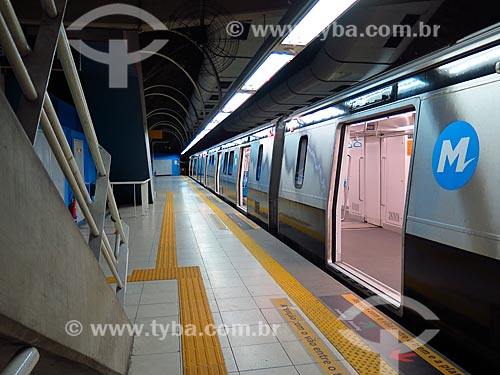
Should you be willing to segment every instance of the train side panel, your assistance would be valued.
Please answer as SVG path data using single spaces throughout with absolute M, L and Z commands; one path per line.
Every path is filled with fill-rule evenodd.
M 269 223 L 269 185 L 273 143 L 273 138 L 266 138 L 251 143 L 251 157 L 249 173 L 248 189 L 248 215 L 256 219 L 266 225 Z
M 497 103 L 500 90 L 500 78 L 496 75 L 474 80 L 428 96 L 422 102 L 416 140 L 413 173 L 411 181 L 405 239 L 404 260 L 404 294 L 421 302 L 439 316 L 437 323 L 443 334 L 475 358 L 481 358 L 487 368 L 493 368 L 500 353 L 500 205 L 499 195 L 500 177 L 498 143 L 500 108 Z M 456 126 L 444 134 L 445 128 L 458 121 L 468 123 L 474 130 L 466 126 Z M 475 149 L 475 137 L 480 148 Z
M 279 197 L 278 232 L 279 236 L 291 242 L 300 248 L 310 259 L 323 266 L 325 261 L 325 213 L 329 193 L 330 175 L 334 150 L 335 127 L 331 122 L 289 132 L 285 136 L 284 155 L 283 157 Z M 302 169 L 300 162 L 301 142 L 306 147 L 305 154 L 305 164 L 303 168 L 303 177 L 298 169 Z

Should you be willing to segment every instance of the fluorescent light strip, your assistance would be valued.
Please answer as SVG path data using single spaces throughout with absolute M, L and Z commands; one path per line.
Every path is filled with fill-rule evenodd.
M 284 66 L 294 58 L 294 55 L 282 53 L 271 53 L 266 59 L 252 75 L 242 88 L 242 90 L 252 91 L 254 92 L 238 92 L 231 98 L 220 112 L 213 118 L 187 147 L 183 150 L 181 154 L 185 153 L 207 134 L 212 130 L 245 102 L 261 87 L 268 81 Z
M 238 108 L 252 96 L 252 93 L 246 92 L 237 92 L 227 103 L 222 110 L 222 112 L 227 113 L 231 113 L 235 111 Z
M 272 52 L 245 83 L 240 90 L 252 92 L 238 92 L 228 101 L 224 107 L 204 128 L 204 130 L 181 152 L 184 154 L 209 132 L 238 108 L 275 75 L 280 70 L 293 59 L 295 55 L 283 53 Z M 314 6 L 301 20 L 298 24 L 283 41 L 282 44 L 297 45 L 307 45 L 358 0 L 319 0 Z
M 245 83 L 242 88 L 244 90 L 253 91 L 257 91 L 275 75 L 280 69 L 291 61 L 295 55 L 282 53 L 272 52 L 266 59 Z
M 358 0 L 319 0 L 316 4 L 302 19 L 287 37 L 283 40 L 282 44 L 291 45 L 300 45 L 304 46 L 308 44 L 322 32 L 331 24 L 351 6 Z

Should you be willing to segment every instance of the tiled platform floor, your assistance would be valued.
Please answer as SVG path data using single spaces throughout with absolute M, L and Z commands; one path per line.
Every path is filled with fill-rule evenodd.
M 133 207 L 120 210 L 124 219 L 130 227 L 130 274 L 134 269 L 153 268 L 155 264 L 165 201 L 166 191 L 174 191 L 175 218 L 178 267 L 199 266 L 201 271 L 215 324 L 229 327 L 218 332 L 228 372 L 232 374 L 254 375 L 259 374 L 297 374 L 306 375 L 323 373 L 304 345 L 272 304 L 271 298 L 289 298 L 286 294 L 252 255 L 228 229 L 214 218 L 214 213 L 183 178 L 166 177 L 156 179 L 157 198 L 155 204 L 151 205 L 148 216 L 136 215 Z M 129 283 L 126 298 L 126 312 L 132 322 L 149 324 L 154 320 L 163 324 L 179 322 L 179 307 L 176 280 Z M 179 335 L 169 335 L 163 340 L 145 333 L 136 337 L 129 375 L 144 375 L 182 374 L 182 356 Z M 261 229 L 253 229 L 252 233 L 261 240 L 266 250 L 270 249 L 274 252 L 273 256 L 280 256 L 296 265 L 303 262 L 305 268 L 311 264 Z M 250 326 L 248 334 L 240 335 L 230 327 L 243 324 Z M 328 342 L 328 348 L 342 360 L 340 353 Z M 351 372 L 356 373 L 348 363 L 342 362 Z M 327 342 L 317 329 L 315 334 Z M 258 335 L 259 329 L 270 334 Z M 225 210 L 235 212 L 228 205 Z

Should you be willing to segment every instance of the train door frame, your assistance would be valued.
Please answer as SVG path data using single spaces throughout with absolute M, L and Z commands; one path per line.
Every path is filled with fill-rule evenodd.
M 209 159 L 208 154 L 204 156 L 204 170 L 203 185 L 206 186 L 207 184 L 207 180 L 208 162 Z
M 215 171 L 215 191 L 218 195 L 220 192 L 219 193 L 220 188 L 220 169 L 222 156 L 222 152 L 217 152 L 217 157 Z
M 340 119 L 336 126 L 335 133 L 335 148 L 333 157 L 330 186 L 325 221 L 326 229 L 325 264 L 328 269 L 343 277 L 347 276 L 352 281 L 354 285 L 358 284 L 370 291 L 367 295 L 374 293 L 380 297 L 391 306 L 396 314 L 403 315 L 404 274 L 405 240 L 407 214 L 413 168 L 415 148 L 412 149 L 405 199 L 405 205 L 402 224 L 401 263 L 401 293 L 398 297 L 391 293 L 387 293 L 385 289 L 368 281 L 360 275 L 347 270 L 336 263 L 336 259 L 339 255 L 337 243 L 341 230 L 336 224 L 338 214 L 342 215 L 342 210 L 338 208 L 340 201 L 340 185 L 342 161 L 344 155 L 341 151 L 344 147 L 346 126 L 365 120 L 415 111 L 415 127 L 413 141 L 415 145 L 418 135 L 418 129 L 421 99 L 417 97 L 363 111 Z
M 240 147 L 239 159 L 236 186 L 237 184 L 237 207 L 245 211 L 248 211 L 248 199 L 246 204 L 243 203 L 244 198 L 243 194 L 244 194 L 243 190 L 245 187 L 243 186 L 244 180 L 243 172 L 244 174 L 243 165 L 245 161 L 245 154 L 248 149 L 248 157 L 247 182 L 248 185 L 248 174 L 250 169 L 251 155 L 251 145 L 249 144 Z

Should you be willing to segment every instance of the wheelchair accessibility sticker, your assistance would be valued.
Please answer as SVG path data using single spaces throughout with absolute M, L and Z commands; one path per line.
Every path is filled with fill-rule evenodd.
M 462 188 L 473 176 L 478 163 L 480 150 L 479 138 L 473 126 L 465 121 L 455 121 L 447 126 L 442 132 L 438 138 L 433 151 L 432 162 L 433 174 L 438 184 L 443 188 L 447 190 L 456 190 Z

